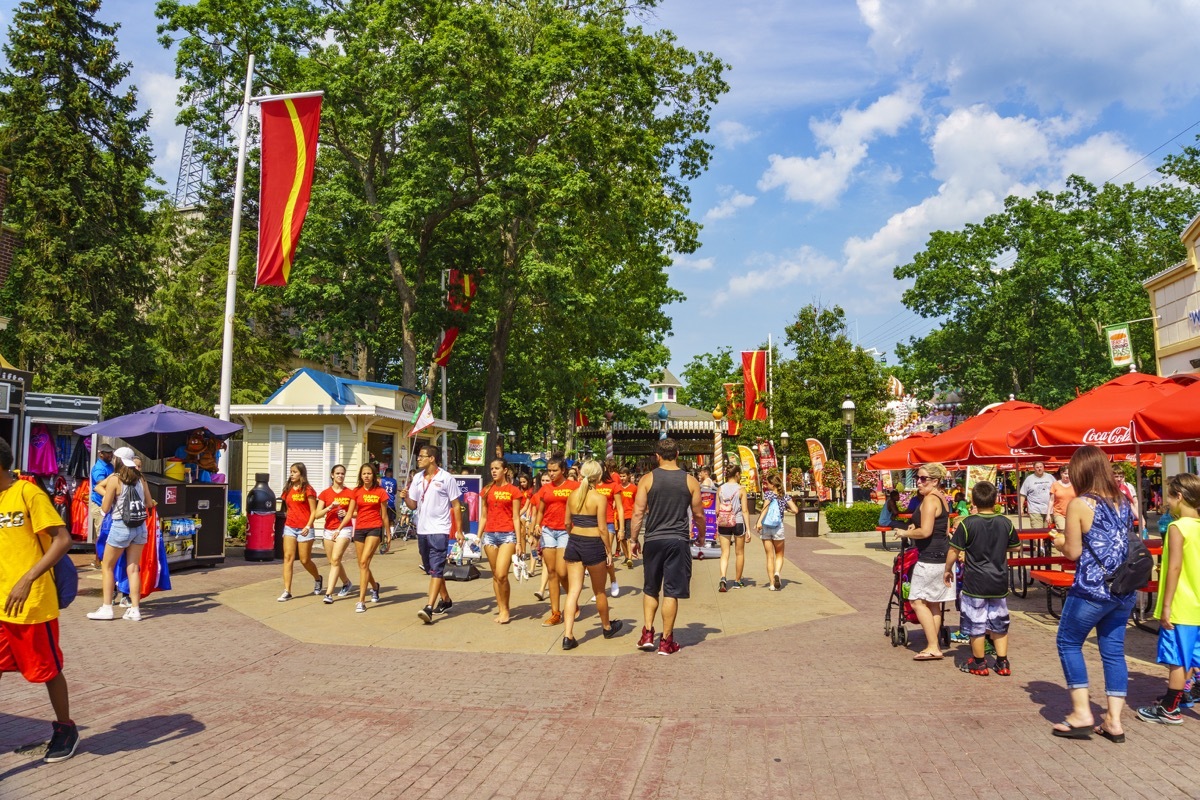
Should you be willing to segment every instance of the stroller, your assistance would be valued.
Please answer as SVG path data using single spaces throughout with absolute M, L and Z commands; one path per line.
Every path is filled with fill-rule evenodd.
M 908 598 L 912 572 L 918 558 L 918 551 L 907 538 L 900 538 L 900 551 L 892 561 L 893 585 L 885 611 L 884 634 L 889 637 L 893 647 L 906 646 L 909 640 L 904 623 L 917 623 L 918 619 Z M 938 633 L 939 644 L 945 649 L 950 646 L 950 635 L 944 624 L 945 617 L 943 613 L 943 623 Z M 956 577 L 961 590 L 962 569 L 956 569 Z M 894 609 L 898 612 L 896 624 L 892 624 L 892 614 Z

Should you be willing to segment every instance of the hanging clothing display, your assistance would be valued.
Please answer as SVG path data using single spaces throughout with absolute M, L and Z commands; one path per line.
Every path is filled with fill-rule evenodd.
M 45 424 L 39 423 L 31 426 L 30 431 L 28 449 L 28 471 L 36 475 L 45 475 L 50 476 L 58 474 L 58 462 L 55 442 L 49 430 Z

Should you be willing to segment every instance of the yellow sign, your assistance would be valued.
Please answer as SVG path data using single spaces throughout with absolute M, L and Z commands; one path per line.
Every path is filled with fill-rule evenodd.
M 757 462 L 753 451 L 750 447 L 743 445 L 738 445 L 741 473 L 740 482 L 747 492 L 756 493 L 760 492 Z

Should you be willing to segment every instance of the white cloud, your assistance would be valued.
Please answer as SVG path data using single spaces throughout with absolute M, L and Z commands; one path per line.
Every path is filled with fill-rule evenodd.
M 1104 132 L 1092 136 L 1080 144 L 1068 148 L 1062 153 L 1060 175 L 1062 182 L 1070 175 L 1081 175 L 1097 186 L 1111 180 L 1116 183 L 1131 183 L 1150 173 L 1148 177 L 1157 180 L 1159 174 L 1153 170 L 1158 162 L 1149 158 L 1142 162 L 1142 154 L 1130 148 L 1120 135 L 1110 132 Z
M 834 261 L 811 247 L 805 246 L 784 256 L 769 254 L 752 257 L 747 263 L 754 268 L 730 278 L 723 290 L 714 293 L 711 304 L 715 308 L 731 301 L 751 299 L 763 293 L 775 298 L 782 287 L 798 282 L 818 283 L 825 277 L 836 271 L 837 266 Z
M 706 223 L 733 217 L 739 210 L 753 206 L 756 201 L 756 197 L 732 190 L 728 187 L 723 187 L 723 193 L 727 195 L 715 206 L 707 211 L 704 216 Z
M 715 265 L 715 259 L 711 257 L 698 258 L 680 254 L 675 254 L 671 266 L 674 268 L 697 271 L 701 272 L 711 270 Z
M 946 86 L 954 103 L 1030 101 L 1042 109 L 1095 114 L 1113 102 L 1154 113 L 1189 100 L 1200 88 L 1200 73 L 1182 66 L 1192 63 L 1200 20 L 1200 5 L 1192 0 L 1160 0 L 1151 3 L 1122 0 L 1007 0 L 857 0 L 862 21 L 871 29 L 869 44 L 887 69 L 909 72 L 919 80 Z
M 724 120 L 716 123 L 713 127 L 718 143 L 727 149 L 731 149 L 754 140 L 759 136 L 759 132 L 752 129 L 742 123 L 731 120 Z
M 138 90 L 139 108 L 151 111 L 149 132 L 154 149 L 156 174 L 163 178 L 165 183 L 164 189 L 173 193 L 181 159 L 185 129 L 174 122 L 179 110 L 177 100 L 181 82 L 170 74 L 148 69 L 135 69 L 131 77 Z
M 856 168 L 867 158 L 869 143 L 881 136 L 895 136 L 899 130 L 920 112 L 920 91 L 914 86 L 908 86 L 892 94 L 880 98 L 865 109 L 851 108 L 842 111 L 837 120 L 813 120 L 809 125 L 822 151 L 816 157 L 781 156 L 775 153 L 768 157 L 770 165 L 758 182 L 758 188 L 764 192 L 783 186 L 788 200 L 831 205 L 845 192 Z

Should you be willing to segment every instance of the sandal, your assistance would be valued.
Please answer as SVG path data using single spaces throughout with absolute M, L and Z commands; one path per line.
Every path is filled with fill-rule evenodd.
M 1102 737 L 1114 743 L 1125 743 L 1125 733 L 1115 734 L 1109 731 L 1099 724 L 1098 726 L 1094 726 L 1093 733 Z
M 1090 739 L 1094 729 L 1094 725 L 1073 726 L 1068 723 L 1064 722 L 1060 724 L 1067 725 L 1067 730 L 1063 730 L 1056 727 L 1052 728 L 1052 735 L 1056 737 L 1063 738 L 1081 740 Z
M 913 657 L 913 661 L 930 661 L 943 660 L 945 655 L 926 652 L 921 652 Z

